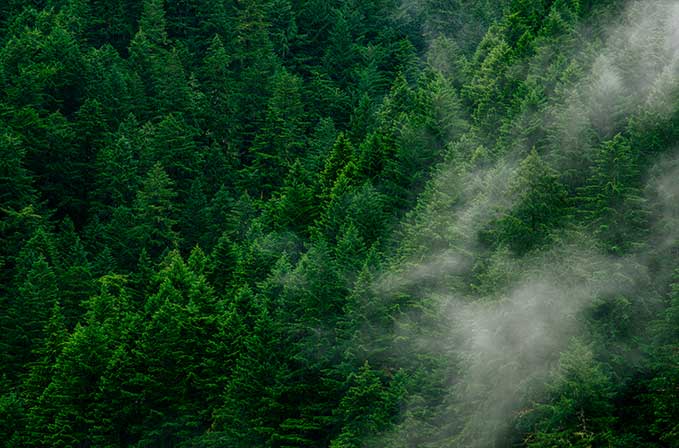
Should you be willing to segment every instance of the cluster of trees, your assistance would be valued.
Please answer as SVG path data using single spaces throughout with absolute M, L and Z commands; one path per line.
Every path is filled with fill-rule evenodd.
M 679 279 L 675 274 L 678 245 L 653 230 L 675 228 L 662 199 L 645 193 L 646 182 L 679 136 L 679 109 L 666 96 L 667 107 L 630 106 L 625 96 L 603 113 L 582 86 L 608 17 L 623 7 L 619 1 L 540 0 L 484 1 L 192 0 L 35 0 L 0 4 L 0 445 L 8 447 L 351 447 L 374 446 L 673 446 L 679 443 Z M 489 298 L 507 287 L 510 275 L 497 260 L 507 257 L 518 264 L 554 246 L 564 232 L 592 235 L 599 250 L 615 261 L 643 254 L 646 273 L 630 282 L 629 297 L 601 295 L 582 317 L 588 329 L 559 359 L 544 395 L 528 410 L 514 412 L 496 441 L 470 435 L 466 405 L 446 396 L 457 378 L 449 366 L 464 362 L 453 346 L 444 351 L 422 349 L 420 340 L 436 338 L 442 323 L 426 288 L 455 290 L 472 298 Z M 472 226 L 450 221 L 467 197 L 464 180 L 503 164 L 515 166 L 507 192 L 512 205 L 497 205 Z M 469 258 L 471 269 L 384 292 L 377 287 L 384 274 L 434 251 L 455 251 Z M 584 38 L 592 42 L 593 51 L 576 51 Z

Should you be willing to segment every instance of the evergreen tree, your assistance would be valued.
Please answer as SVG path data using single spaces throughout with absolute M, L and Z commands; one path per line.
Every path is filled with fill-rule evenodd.
M 141 143 L 141 136 L 136 128 L 137 124 L 133 116 L 130 116 L 125 124 L 120 126 L 120 130 L 111 137 L 111 141 L 99 151 L 95 164 L 96 172 L 95 189 L 92 193 L 92 200 L 95 204 L 95 211 L 99 214 L 108 217 L 116 207 L 128 206 L 132 203 L 134 196 L 141 182 L 141 177 L 138 172 L 139 164 L 139 155 Z
M 349 8 L 342 8 L 333 10 L 335 17 L 333 21 L 332 29 L 328 36 L 328 42 L 325 53 L 323 57 L 323 65 L 326 72 L 330 77 L 338 83 L 341 88 L 346 87 L 350 80 L 349 76 L 358 60 L 358 55 L 355 49 L 352 33 L 347 17 L 350 13 Z
M 164 5 L 164 0 L 144 0 L 142 13 L 139 22 L 139 31 L 143 33 L 152 44 L 162 47 L 168 42 L 167 29 L 165 14 Z
M 0 248 L 0 265 L 2 269 L 0 276 L 0 285 L 10 285 L 12 274 L 11 259 L 17 255 L 22 245 L 42 219 L 33 206 L 37 206 L 37 192 L 33 187 L 33 175 L 25 168 L 24 159 L 26 152 L 17 137 L 13 137 L 8 131 L 0 135 L 0 205 L 0 238 L 3 243 Z M 4 287 L 0 287 L 1 295 L 7 294 Z
M 158 161 L 148 173 L 141 188 L 138 192 L 134 204 L 134 213 L 136 224 L 131 230 L 132 236 L 137 243 L 139 248 L 145 248 L 150 256 L 155 259 L 159 257 L 165 252 L 176 247 L 179 237 L 174 228 L 176 224 L 174 217 L 174 209 L 172 201 L 176 194 L 172 188 L 174 184 Z
M 239 307 L 240 317 L 249 330 L 242 341 L 240 354 L 233 368 L 233 373 L 225 390 L 222 403 L 215 413 L 215 425 L 218 431 L 209 437 L 208 446 L 220 446 L 227 445 L 238 447 L 264 445 L 274 442 L 280 420 L 275 397 L 278 380 L 284 367 L 277 360 L 277 351 L 274 345 L 275 331 L 271 317 L 265 305 L 256 303 L 259 299 L 251 293 L 243 292 L 238 299 L 244 302 Z
M 34 351 L 38 349 L 44 342 L 47 335 L 44 331 L 49 318 L 50 309 L 59 301 L 56 277 L 51 267 L 42 255 L 38 255 L 36 259 L 32 259 L 30 267 L 23 282 L 18 286 L 18 294 L 10 308 L 15 327 L 7 336 L 10 348 L 9 356 L 13 358 L 9 366 L 13 374 L 19 373 L 32 362 L 35 361 Z
M 382 135 L 378 133 L 370 133 L 358 149 L 359 153 L 357 168 L 358 173 L 365 178 L 373 180 L 378 178 L 383 170 L 389 151 Z
M 91 430 L 94 423 L 96 397 L 99 377 L 106 365 L 106 360 L 109 356 L 109 337 L 101 326 L 94 323 L 86 326 L 77 325 L 64 347 L 56 363 L 52 381 L 44 392 L 42 408 L 47 424 L 43 429 L 42 438 L 35 441 L 43 445 L 62 447 L 92 443 Z
M 158 163 L 162 164 L 165 171 L 175 184 L 179 201 L 185 201 L 195 180 L 202 171 L 204 163 L 203 148 L 198 147 L 196 140 L 199 130 L 188 124 L 180 114 L 171 114 L 163 118 L 156 126 L 146 126 L 142 131 L 146 136 L 145 146 L 141 155 L 143 164 L 150 168 Z
M 325 163 L 325 165 L 321 174 L 320 183 L 321 194 L 327 198 L 330 194 L 340 174 L 345 167 L 353 158 L 353 148 L 350 142 L 344 134 L 339 134 Z
M 550 232 L 562 226 L 569 211 L 566 189 L 559 182 L 557 174 L 543 162 L 534 149 L 521 164 L 511 187 L 511 193 L 517 195 L 517 204 L 507 215 L 500 218 L 496 224 L 496 237 L 498 241 L 506 244 L 518 254 L 522 254 L 548 241 Z
M 233 56 L 227 53 L 222 37 L 214 36 L 206 52 L 202 67 L 200 80 L 208 100 L 208 108 L 206 120 L 206 125 L 214 134 L 214 140 L 221 147 L 232 144 L 240 130 L 237 126 L 236 116 L 237 110 L 236 93 L 233 87 L 235 83 L 235 75 L 231 67 Z
M 46 407 L 44 394 L 47 388 L 51 383 L 56 371 L 57 360 L 68 338 L 64 317 L 59 304 L 55 302 L 48 321 L 44 329 L 45 339 L 42 344 L 34 349 L 34 353 L 37 357 L 36 361 L 30 365 L 30 373 L 24 384 L 24 393 L 30 407 L 26 428 L 25 443 L 31 446 L 37 446 L 48 434 L 47 428 L 50 422 Z
M 99 281 L 100 292 L 88 301 L 86 319 L 88 325 L 99 328 L 107 337 L 100 361 L 100 369 L 97 373 L 97 389 L 91 398 L 90 409 L 93 418 L 87 423 L 88 438 L 93 444 L 117 446 L 134 443 L 139 439 L 143 391 L 140 377 L 143 369 L 143 356 L 137 348 L 141 333 L 141 316 L 134 312 L 136 308 L 132 292 L 129 288 L 127 278 L 116 274 L 103 276 Z
M 218 295 L 225 294 L 232 285 L 234 271 L 235 271 L 238 255 L 234 244 L 226 233 L 223 233 L 218 240 L 209 258 L 208 277 L 211 285 L 213 285 Z
M 114 129 L 145 101 L 142 82 L 138 75 L 131 70 L 127 61 L 123 59 L 117 50 L 109 45 L 105 45 L 100 48 L 90 50 L 85 56 L 85 75 L 84 94 L 89 100 L 97 102 L 109 127 Z
M 339 436 L 331 442 L 330 446 L 334 448 L 341 448 L 360 447 L 368 434 L 375 434 L 384 428 L 388 427 L 397 403 L 398 395 L 384 386 L 378 374 L 366 362 L 357 373 L 350 374 L 348 378 L 350 386 L 341 401 L 337 412 L 344 422 L 342 426 L 343 430 Z
M 610 253 L 619 254 L 637 246 L 646 229 L 647 214 L 639 185 L 640 170 L 637 164 L 637 158 L 627 139 L 620 135 L 602 144 L 596 154 L 592 174 L 586 186 L 581 189 L 580 197 L 586 208 L 586 215 L 594 230 Z
M 477 53 L 475 63 L 479 65 L 474 70 L 475 75 L 462 92 L 474 106 L 472 116 L 476 124 L 484 130 L 489 131 L 496 125 L 496 121 L 508 107 L 508 98 L 513 87 L 512 80 L 507 72 L 512 62 L 512 53 L 510 45 L 501 37 L 490 33 L 483 39 L 488 39 L 488 43 L 481 43 L 480 48 L 487 46 L 488 50 L 486 54 Z
M 280 192 L 271 209 L 272 219 L 276 226 L 285 229 L 289 229 L 301 233 L 307 232 L 308 228 L 318 217 L 319 211 L 315 201 L 314 190 L 310 179 L 310 174 L 306 172 L 299 161 L 295 161 L 290 168 Z
M 550 391 L 555 398 L 554 404 L 542 404 L 535 411 L 543 414 L 542 418 L 537 420 L 534 431 L 529 435 L 526 441 L 528 446 L 535 447 L 549 446 L 555 443 L 564 443 L 574 446 L 587 446 L 593 444 L 612 443 L 612 426 L 614 419 L 611 415 L 611 400 L 613 393 L 610 379 L 593 357 L 591 350 L 580 342 L 575 341 L 569 351 L 562 354 Z
M 23 146 L 19 137 L 13 134 L 8 130 L 4 130 L 0 136 L 0 202 L 7 211 L 11 210 L 17 211 L 32 204 L 36 199 L 36 193 L 32 185 L 33 181 L 31 173 L 26 168 L 24 164 L 25 162 L 26 150 Z
M 269 38 L 269 30 L 271 25 L 268 21 L 264 3 L 253 0 L 246 0 L 238 3 L 235 20 L 233 35 L 233 67 L 239 74 L 236 84 L 238 86 L 237 93 L 234 97 L 238 119 L 237 125 L 240 130 L 237 144 L 240 151 L 241 158 L 249 163 L 250 159 L 245 153 L 245 149 L 253 143 L 256 132 L 262 127 L 265 118 L 266 100 L 270 93 L 270 81 L 276 70 L 278 63 Z
M 88 256 L 80 237 L 76 232 L 70 220 L 65 220 L 60 235 L 60 250 L 62 261 L 58 276 L 61 301 L 65 321 L 68 328 L 73 328 L 80 319 L 84 313 L 83 304 L 94 292 L 94 281 Z
M 254 155 L 250 178 L 253 186 L 262 193 L 270 193 L 284 177 L 289 167 L 295 159 L 301 156 L 305 147 L 305 115 L 304 106 L 301 99 L 302 80 L 281 69 L 272 80 L 272 94 L 267 107 L 266 121 L 263 128 L 257 136 L 251 150 Z

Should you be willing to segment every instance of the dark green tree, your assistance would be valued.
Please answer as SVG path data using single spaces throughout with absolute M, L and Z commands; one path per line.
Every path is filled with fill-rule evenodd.
M 534 149 L 521 164 L 510 187 L 510 193 L 516 196 L 517 204 L 507 213 L 497 220 L 491 233 L 495 234 L 496 241 L 507 245 L 518 254 L 522 254 L 549 241 L 550 233 L 563 226 L 569 213 L 569 203 L 566 189 L 559 181 L 558 174 L 542 160 Z M 485 233 L 484 237 L 491 236 Z
M 618 135 L 600 146 L 595 156 L 592 175 L 586 185 L 580 192 L 580 199 L 584 206 L 586 215 L 596 234 L 604 244 L 607 251 L 616 254 L 621 254 L 632 248 L 637 248 L 647 229 L 648 214 L 640 187 L 640 169 L 637 164 L 637 155 L 625 137 Z
M 305 134 L 306 128 L 304 107 L 301 96 L 302 90 L 302 80 L 282 69 L 272 79 L 272 94 L 267 106 L 266 120 L 263 127 L 256 137 L 251 150 L 254 158 L 252 166 L 248 167 L 250 180 L 253 190 L 268 195 L 280 184 L 293 160 L 300 157 L 306 147 L 306 139 Z
M 177 194 L 172 190 L 174 184 L 158 161 L 148 173 L 136 197 L 133 205 L 135 224 L 129 231 L 140 249 L 145 248 L 150 256 L 156 259 L 166 252 L 176 247 L 180 238 L 175 229 L 176 222 L 173 201 Z
M 339 436 L 332 441 L 330 446 L 334 448 L 346 448 L 361 447 L 368 436 L 376 434 L 389 427 L 398 407 L 399 392 L 397 387 L 390 388 L 375 370 L 374 371 L 367 361 L 357 372 L 350 374 L 347 379 L 349 386 L 341 401 L 337 411 L 342 421 L 342 431 Z
M 349 162 L 353 160 L 354 156 L 354 152 L 353 147 L 348 139 L 344 134 L 340 133 L 337 138 L 327 159 L 320 178 L 320 191 L 322 195 L 327 198 L 331 194 L 332 190 L 342 171 Z
M 614 442 L 612 427 L 615 422 L 612 411 L 613 388 L 610 378 L 593 356 L 592 350 L 581 342 L 575 341 L 569 350 L 561 355 L 558 369 L 555 373 L 550 389 L 554 402 L 539 405 L 533 411 L 539 415 L 525 441 L 526 445 L 532 447 L 544 447 L 556 444 L 565 444 L 576 447 L 583 447 Z
M 29 446 L 38 446 L 48 433 L 47 428 L 50 422 L 49 407 L 45 401 L 45 391 L 51 383 L 56 371 L 57 361 L 69 336 L 67 332 L 64 318 L 59 303 L 55 302 L 48 321 L 44 329 L 45 339 L 42 344 L 34 349 L 34 353 L 37 357 L 36 361 L 30 365 L 30 372 L 24 384 L 24 395 L 29 405 L 30 409 L 27 419 L 25 441 Z
M 41 254 L 31 260 L 31 266 L 22 282 L 18 286 L 18 293 L 10 307 L 10 311 L 14 321 L 14 329 L 6 337 L 11 351 L 7 354 L 12 358 L 8 367 L 13 374 L 21 373 L 28 365 L 36 360 L 35 351 L 44 344 L 46 336 L 45 327 L 49 319 L 50 310 L 58 302 L 59 296 L 56 277 L 52 268 Z

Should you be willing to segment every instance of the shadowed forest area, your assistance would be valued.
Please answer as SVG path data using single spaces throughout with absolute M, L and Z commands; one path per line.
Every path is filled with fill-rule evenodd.
M 339 448 L 679 447 L 679 1 L 657 0 L 0 0 L 0 447 Z

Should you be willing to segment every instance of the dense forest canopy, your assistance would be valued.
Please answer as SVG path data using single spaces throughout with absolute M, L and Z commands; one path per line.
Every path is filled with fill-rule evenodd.
M 0 447 L 448 448 L 453 447 L 679 447 L 679 2 L 666 0 L 3 0 L 0 4 Z

